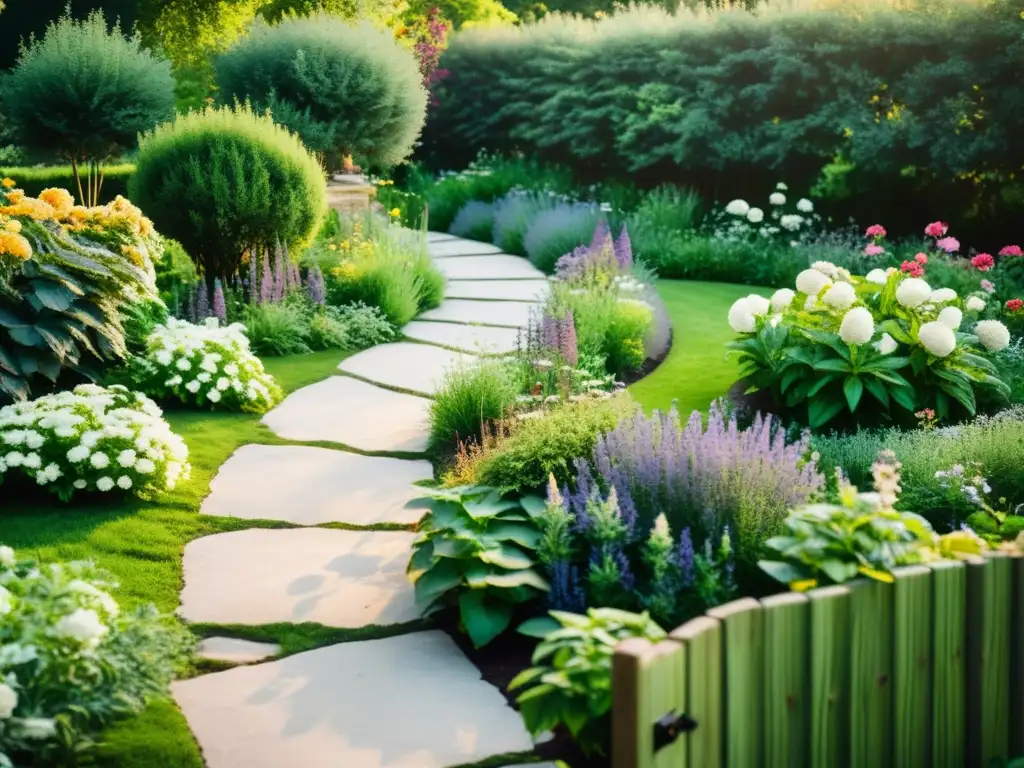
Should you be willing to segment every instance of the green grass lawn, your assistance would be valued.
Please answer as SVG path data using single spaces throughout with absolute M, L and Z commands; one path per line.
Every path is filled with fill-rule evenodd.
M 0 542 L 15 547 L 20 553 L 46 561 L 91 559 L 114 575 L 120 585 L 116 595 L 123 606 L 151 602 L 167 613 L 175 611 L 182 582 L 182 553 L 186 543 L 203 535 L 258 526 L 258 521 L 200 516 L 199 507 L 217 470 L 239 446 L 250 443 L 285 443 L 260 424 L 260 416 L 251 414 L 169 411 L 166 415 L 173 429 L 185 439 L 190 449 L 191 479 L 155 502 L 131 501 L 85 507 L 67 506 L 52 498 L 4 503 L 0 518 Z M 154 703 L 141 717 L 120 723 L 105 734 L 104 742 L 87 760 L 93 765 L 123 768 L 158 766 L 162 768 L 203 768 L 199 751 L 182 715 L 170 701 Z M 266 368 L 288 392 L 330 376 L 347 353 L 337 350 L 301 356 L 265 359 Z
M 727 321 L 728 310 L 735 300 L 751 293 L 770 295 L 770 290 L 730 284 L 667 280 L 662 280 L 656 285 L 672 320 L 673 342 L 669 355 L 655 371 L 629 388 L 631 395 L 649 411 L 655 409 L 667 410 L 675 400 L 684 421 L 693 410 L 705 410 L 713 400 L 725 394 L 738 377 L 738 365 L 734 359 L 727 357 L 726 344 L 736 338 Z

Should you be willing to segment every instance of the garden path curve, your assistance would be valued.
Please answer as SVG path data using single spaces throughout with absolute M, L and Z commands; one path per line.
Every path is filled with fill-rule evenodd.
M 405 340 L 365 350 L 343 361 L 337 375 L 294 392 L 262 420 L 277 437 L 303 445 L 244 445 L 218 470 L 201 513 L 252 520 L 252 528 L 207 536 L 186 545 L 180 616 L 206 625 L 199 653 L 232 668 L 175 683 L 172 690 L 211 768 L 447 768 L 487 760 L 489 765 L 520 764 L 534 746 L 520 719 L 497 688 L 488 683 L 448 635 L 422 622 L 405 571 L 421 510 L 413 502 L 419 493 L 414 483 L 433 479 L 433 468 L 426 459 L 428 402 L 446 368 L 478 355 L 509 353 L 536 302 L 546 297 L 549 284 L 525 259 L 503 254 L 490 245 L 429 232 L 428 249 L 449 281 L 445 301 L 404 328 Z M 241 639 L 251 627 L 309 622 L 335 629 L 341 642 L 286 656 L 278 645 Z

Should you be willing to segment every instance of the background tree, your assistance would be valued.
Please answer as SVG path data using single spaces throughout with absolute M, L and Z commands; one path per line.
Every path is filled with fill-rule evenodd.
M 90 206 L 96 203 L 102 184 L 102 163 L 135 146 L 138 134 L 173 114 L 173 82 L 169 64 L 142 49 L 139 35 L 126 38 L 117 30 L 110 31 L 102 12 L 96 11 L 80 23 L 65 15 L 49 26 L 43 39 L 22 48 L 17 64 L 1 85 L 0 106 L 14 141 L 26 149 L 51 153 L 64 159 L 72 165 L 80 201 Z M 88 169 L 87 184 L 83 187 L 79 169 L 84 163 Z

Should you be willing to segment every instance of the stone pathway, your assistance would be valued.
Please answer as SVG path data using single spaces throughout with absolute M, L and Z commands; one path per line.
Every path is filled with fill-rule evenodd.
M 196 736 L 209 768 L 447 768 L 508 756 L 492 765 L 519 765 L 533 744 L 518 715 L 443 631 L 425 630 L 405 573 L 416 524 L 423 513 L 416 484 L 433 478 L 433 468 L 425 458 L 429 404 L 447 370 L 487 354 L 507 354 L 516 348 L 519 331 L 549 291 L 549 283 L 527 260 L 501 253 L 494 246 L 428 232 L 428 249 L 449 282 L 444 303 L 402 329 L 407 340 L 371 348 L 345 359 L 334 376 L 293 393 L 262 420 L 275 435 L 295 445 L 244 445 L 219 469 L 201 513 L 288 527 L 256 527 L 203 537 L 186 545 L 180 614 L 187 622 L 254 627 L 284 623 L 360 631 L 352 639 L 282 658 L 280 646 L 213 633 L 199 644 L 198 655 L 234 667 L 173 684 L 173 693 Z

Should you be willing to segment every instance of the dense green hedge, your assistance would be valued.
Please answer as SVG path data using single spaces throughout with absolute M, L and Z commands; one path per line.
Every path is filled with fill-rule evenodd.
M 67 189 L 77 196 L 77 191 L 71 165 L 61 166 L 16 167 L 0 167 L 0 177 L 14 179 L 19 187 L 30 196 L 37 196 L 39 192 L 46 188 L 55 187 Z M 135 165 L 128 163 L 103 167 L 103 185 L 100 196 L 100 202 L 105 204 L 119 195 L 127 196 L 127 182 L 135 170 Z
M 437 167 L 461 167 L 480 150 L 520 151 L 571 164 L 581 177 L 627 176 L 647 185 L 670 180 L 697 187 L 707 198 L 763 197 L 779 179 L 804 194 L 838 156 L 853 162 L 834 165 L 827 196 L 846 199 L 835 210 L 867 219 L 874 213 L 903 216 L 918 232 L 922 222 L 954 218 L 965 210 L 993 222 L 1021 211 L 1024 194 L 1009 175 L 1024 168 L 1024 110 L 1024 55 L 1019 8 L 1004 0 L 956 9 L 898 13 L 882 7 L 850 13 L 835 11 L 722 12 L 709 18 L 670 17 L 654 9 L 629 11 L 601 23 L 550 17 L 537 25 L 519 28 L 466 30 L 455 36 L 440 65 L 452 73 L 437 88 L 438 106 L 430 112 L 422 157 Z

